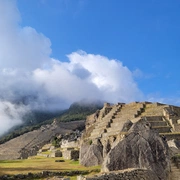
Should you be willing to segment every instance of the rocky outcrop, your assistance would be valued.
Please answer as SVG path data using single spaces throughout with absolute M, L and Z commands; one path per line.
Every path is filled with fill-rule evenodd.
M 102 164 L 103 160 L 103 147 L 99 140 L 96 141 L 98 142 L 94 142 L 91 144 L 90 142 L 86 143 L 83 143 L 81 146 L 80 151 L 81 149 L 80 154 L 80 164 L 81 164 L 87 167 L 91 166 L 95 166 L 101 164 Z
M 144 168 L 152 171 L 156 174 L 157 178 L 165 180 L 167 179 L 170 168 L 169 161 L 168 146 L 166 141 L 161 138 L 157 132 L 151 129 L 151 124 L 146 121 L 142 119 L 141 119 L 131 127 L 124 139 L 121 141 L 113 148 L 111 150 L 106 157 L 104 161 L 102 166 L 102 170 L 103 172 L 107 172 L 116 170 L 120 170 L 130 168 L 139 168 L 144 169 Z

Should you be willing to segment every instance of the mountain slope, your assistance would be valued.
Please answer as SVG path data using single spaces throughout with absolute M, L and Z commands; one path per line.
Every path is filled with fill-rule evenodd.
M 15 159 L 23 158 L 24 159 L 28 157 L 29 156 L 36 155 L 38 150 L 44 145 L 47 143 L 49 143 L 51 139 L 55 136 L 59 134 L 64 135 L 72 132 L 75 130 L 80 130 L 84 129 L 85 121 L 73 121 L 71 122 L 61 122 L 59 123 L 55 122 L 49 125 L 45 125 L 40 128 L 36 130 L 31 131 L 12 139 L 5 143 L 0 145 L 0 160 Z
M 23 121 L 25 122 L 21 125 L 19 126 L 17 126 L 12 129 L 6 134 L 0 138 L 0 144 L 2 144 L 25 133 L 38 129 L 43 125 L 51 124 L 52 122 L 55 117 L 57 122 L 62 122 L 66 121 L 66 122 L 70 121 L 85 120 L 87 115 L 89 115 L 93 113 L 98 109 L 101 109 L 102 107 L 102 103 L 98 102 L 92 102 L 91 103 L 84 101 L 80 101 L 82 102 L 77 102 L 72 104 L 69 108 L 69 109 L 62 111 L 54 112 L 34 111 L 29 113 L 25 115 Z

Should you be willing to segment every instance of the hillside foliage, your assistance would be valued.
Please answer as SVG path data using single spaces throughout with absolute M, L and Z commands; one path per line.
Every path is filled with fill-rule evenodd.
M 63 113 L 58 119 L 58 121 L 69 121 L 84 120 L 86 119 L 86 115 L 87 116 L 97 111 L 97 110 L 102 108 L 102 104 L 98 103 L 93 103 L 87 104 L 89 103 L 75 102 L 77 103 L 73 103 L 68 110 Z
M 39 128 L 43 125 L 50 124 L 53 122 L 54 118 L 56 118 L 58 122 L 82 120 L 85 120 L 87 115 L 89 115 L 93 113 L 98 109 L 102 108 L 102 104 L 98 103 L 81 103 L 78 102 L 74 103 L 66 110 L 52 113 L 53 112 L 35 111 L 25 115 L 23 120 L 24 122 L 22 125 L 18 126 L 17 126 L 12 129 L 7 133 L 1 137 L 0 138 L 0 144 L 4 143 L 27 132 L 35 130 Z

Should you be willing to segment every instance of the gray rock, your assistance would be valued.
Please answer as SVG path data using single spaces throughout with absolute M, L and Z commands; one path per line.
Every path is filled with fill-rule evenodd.
M 126 132 L 130 129 L 133 124 L 130 120 L 127 120 L 124 124 L 122 128 L 121 132 Z
M 97 143 L 89 145 L 90 144 L 85 143 L 81 146 L 80 159 L 80 164 L 81 164 L 87 167 L 91 166 L 95 166 L 101 164 L 102 164 L 103 160 L 103 148 L 102 144 L 98 141 Z
M 107 172 L 116 170 L 120 170 L 130 168 L 145 168 L 150 170 L 154 172 L 159 179 L 163 179 L 163 180 L 167 179 L 168 174 L 170 169 L 169 160 L 169 155 L 167 142 L 162 139 L 157 132 L 151 129 L 151 124 L 146 121 L 142 119 L 141 120 L 134 124 L 133 125 L 128 132 L 128 133 L 125 138 L 121 141 L 113 148 L 111 150 L 108 154 L 104 160 L 102 167 L 102 172 Z

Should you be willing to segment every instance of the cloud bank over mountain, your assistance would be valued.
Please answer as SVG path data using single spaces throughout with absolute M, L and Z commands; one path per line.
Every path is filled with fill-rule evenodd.
M 112 59 L 99 55 L 89 54 L 81 50 L 67 55 L 69 61 L 65 62 L 51 57 L 51 41 L 41 33 L 37 32 L 33 27 L 22 27 L 20 23 L 21 19 L 20 13 L 14 0 L 1 0 L 0 3 L 0 72 L 0 123 L 1 125 L 0 134 L 4 133 L 11 127 L 20 123 L 23 114 L 32 109 L 51 110 L 49 111 L 67 108 L 72 102 L 84 99 L 93 100 L 100 100 L 112 102 L 129 102 L 135 100 L 141 100 L 143 95 L 133 78 L 133 73 L 118 60 Z

